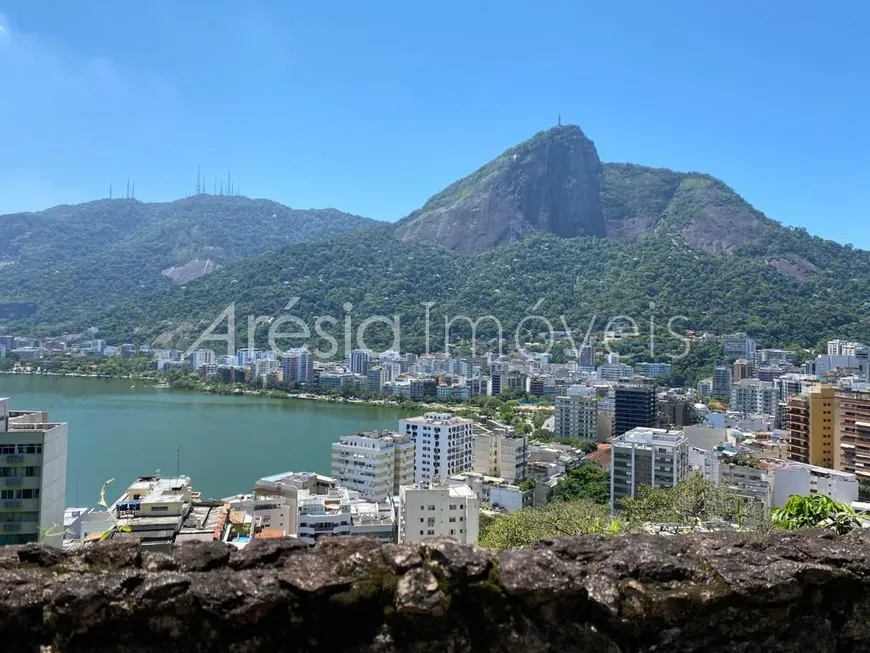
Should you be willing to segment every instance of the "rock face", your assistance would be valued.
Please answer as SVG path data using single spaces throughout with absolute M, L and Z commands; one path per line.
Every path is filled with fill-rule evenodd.
M 402 240 L 441 245 L 461 252 L 478 253 L 506 243 L 515 242 L 532 229 L 567 237 L 586 235 L 605 236 L 602 197 L 602 167 L 594 144 L 577 126 L 561 126 L 541 133 L 508 151 L 473 174 L 453 184 L 431 199 L 421 208 L 399 224 L 398 233 Z
M 3 651 L 80 652 L 236 651 L 245 653 L 286 651 L 391 653 L 401 651 L 626 653 L 630 652 L 707 653 L 870 651 L 870 534 L 862 532 L 838 538 L 830 534 L 805 532 L 758 537 L 723 533 L 672 538 L 653 536 L 567 538 L 495 554 L 441 540 L 414 546 L 383 545 L 371 539 L 334 539 L 309 549 L 293 540 L 256 540 L 242 552 L 219 543 L 183 545 L 168 554 L 142 553 L 134 543 L 104 544 L 70 556 L 33 546 L 0 549 L 0 639 Z

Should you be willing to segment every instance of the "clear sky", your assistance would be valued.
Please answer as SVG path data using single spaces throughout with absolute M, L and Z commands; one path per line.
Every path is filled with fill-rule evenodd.
M 121 191 L 130 175 L 142 200 L 170 200 L 194 191 L 198 164 L 209 181 L 231 172 L 243 195 L 273 198 L 296 208 L 331 207 L 392 221 L 420 206 L 429 196 L 511 146 L 561 119 L 579 125 L 596 143 L 601 159 L 708 172 L 721 178 L 770 217 L 840 241 L 870 248 L 870 58 L 867 35 L 870 4 L 863 2 L 794 2 L 548 1 L 245 0 L 136 1 L 0 0 L 0 214 L 107 196 L 110 180 Z

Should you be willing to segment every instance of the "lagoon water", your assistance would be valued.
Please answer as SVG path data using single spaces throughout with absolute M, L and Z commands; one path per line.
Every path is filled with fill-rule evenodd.
M 329 473 L 330 444 L 344 434 L 375 428 L 397 428 L 397 421 L 408 414 L 392 407 L 262 398 L 250 396 L 221 396 L 154 388 L 138 380 L 126 380 L 2 374 L 0 378 L 0 397 L 11 397 L 11 409 L 49 410 L 51 420 L 69 422 L 66 505 L 92 506 L 98 501 L 100 488 L 107 479 L 115 479 L 106 496 L 112 500 L 137 476 L 154 474 L 175 475 L 178 460 L 181 473 L 191 477 L 193 486 L 205 498 L 218 498 L 250 490 L 256 478 L 289 470 Z

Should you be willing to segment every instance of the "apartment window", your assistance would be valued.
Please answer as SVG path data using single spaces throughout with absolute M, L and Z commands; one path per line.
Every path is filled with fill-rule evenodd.
M 455 531 L 454 529 L 450 529 L 450 535 L 455 535 Z
M 424 535 L 424 531 L 422 530 L 420 530 L 420 534 L 421 536 Z
M 424 518 L 421 517 L 420 519 L 420 523 L 423 523 L 424 522 Z
M 14 476 L 15 468 L 9 467 L 0 467 L 0 477 L 9 477 Z
M 10 455 L 16 453 L 16 446 L 7 444 L 8 445 L 0 445 L 0 455 Z
M 449 506 L 449 510 L 456 510 L 457 506 L 456 504 L 450 504 Z
M 452 523 L 456 522 L 456 517 L 451 517 L 453 516 L 449 517 L 449 522 Z
M 29 477 L 40 476 L 40 471 L 41 473 L 40 467 L 36 466 L 29 466 L 25 468 L 24 467 L 25 471 L 24 475 Z
M 18 444 L 18 454 L 42 454 L 42 444 Z
M 40 489 L 36 488 L 37 489 L 27 489 L 21 490 L 21 498 L 26 499 L 36 499 L 40 498 Z
M 428 505 L 427 509 L 430 511 L 434 511 L 435 510 L 435 506 L 433 505 Z
M 152 512 L 168 512 L 168 506 L 152 506 L 151 511 Z
M 464 516 L 460 516 L 459 519 L 460 522 L 464 521 Z
M 13 499 L 15 498 L 14 494 L 14 490 L 4 490 L 0 491 L 0 499 L 4 500 Z
M 431 535 L 430 536 L 435 534 L 434 530 L 428 530 L 427 533 L 427 535 Z

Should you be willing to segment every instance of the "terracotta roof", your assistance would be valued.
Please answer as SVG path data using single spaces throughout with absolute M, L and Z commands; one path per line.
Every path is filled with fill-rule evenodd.
M 255 534 L 255 539 L 274 539 L 286 537 L 284 531 L 277 529 L 265 529 Z
M 606 469 L 610 469 L 611 453 L 611 444 L 599 444 L 596 451 L 586 456 L 585 460 L 598 464 Z

